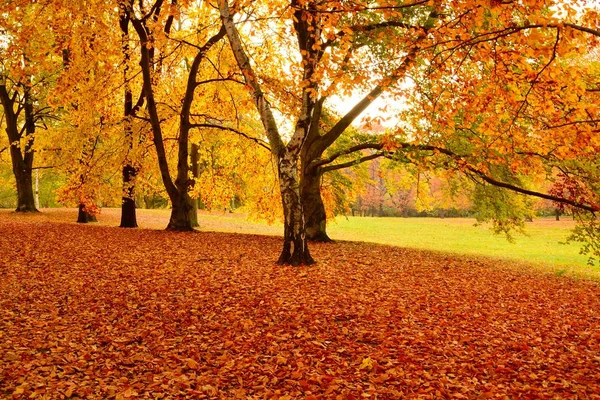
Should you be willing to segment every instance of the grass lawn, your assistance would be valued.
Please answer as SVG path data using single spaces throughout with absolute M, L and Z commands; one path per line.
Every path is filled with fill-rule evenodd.
M 488 226 L 475 226 L 475 220 L 464 218 L 450 219 L 428 218 L 387 218 L 365 217 L 338 218 L 330 226 L 329 231 L 332 237 L 348 240 L 358 240 L 419 249 L 436 250 L 461 254 L 480 255 L 529 262 L 552 267 L 559 267 L 559 270 L 569 269 L 588 270 L 587 263 L 588 258 L 579 254 L 580 247 L 577 243 L 563 244 L 574 225 L 573 221 L 555 221 L 551 219 L 540 219 L 526 225 L 526 235 L 514 234 L 514 242 L 510 242 L 502 235 L 494 235 Z

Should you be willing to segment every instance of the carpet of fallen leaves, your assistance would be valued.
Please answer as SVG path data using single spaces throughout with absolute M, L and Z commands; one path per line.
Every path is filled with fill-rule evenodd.
M 312 252 L 319 264 L 309 267 L 284 267 L 273 264 L 281 247 L 281 238 L 217 233 L 175 233 L 19 219 L 0 214 L 0 398 L 264 398 L 347 399 L 370 398 L 600 398 L 600 289 L 597 283 L 537 273 L 480 259 L 459 259 L 441 254 L 359 243 L 312 245 Z

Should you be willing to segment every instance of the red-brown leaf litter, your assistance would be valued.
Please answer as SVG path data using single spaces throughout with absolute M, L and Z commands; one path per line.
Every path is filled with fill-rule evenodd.
M 485 260 L 361 243 L 312 244 L 311 251 L 318 263 L 306 268 L 275 265 L 282 238 L 206 232 L 182 233 L 75 224 L 17 217 L 0 214 L 0 398 L 129 398 L 266 399 L 533 398 L 600 398 L 600 289 L 597 283 L 550 275 Z

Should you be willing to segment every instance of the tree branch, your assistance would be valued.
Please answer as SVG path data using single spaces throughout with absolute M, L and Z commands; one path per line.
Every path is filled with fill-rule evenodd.
M 358 25 L 350 26 L 349 28 L 353 33 L 360 32 L 368 32 L 376 30 L 381 28 L 392 27 L 399 27 L 407 29 L 416 28 L 424 28 L 419 26 L 414 26 L 403 22 L 397 21 L 386 21 L 384 22 L 365 25 Z M 338 39 L 343 37 L 347 35 L 346 31 L 342 30 L 337 32 L 334 38 L 328 40 L 323 44 L 323 48 L 326 48 L 332 45 Z
M 359 158 L 345 163 L 327 166 L 320 169 L 323 173 L 341 169 L 346 168 L 378 158 L 386 155 L 386 152 L 377 152 L 364 157 Z
M 525 189 L 519 187 L 508 183 L 497 180 L 472 167 L 468 167 L 468 170 L 486 182 L 495 186 L 505 188 L 519 193 L 544 199 L 554 201 L 554 202 L 568 205 L 594 213 L 595 212 L 600 211 L 600 206 L 592 204 L 593 205 L 588 205 L 571 200 Z
M 386 10 L 396 10 L 403 9 L 427 4 L 430 2 L 427 0 L 421 0 L 413 3 L 402 4 L 394 6 L 386 6 L 366 7 L 360 8 L 356 7 L 350 8 L 351 7 L 338 9 L 335 7 L 331 10 L 313 10 L 314 12 L 324 14 L 347 13 L 351 12 L 354 13 L 363 11 Z
M 418 50 L 418 46 L 414 44 L 402 62 L 391 75 L 387 77 L 384 81 L 376 86 L 345 115 L 325 134 L 319 139 L 318 144 L 323 151 L 333 144 L 337 139 L 345 130 L 349 126 L 353 123 L 356 118 L 362 114 L 383 92 L 386 89 L 404 76 L 408 68 L 412 65 L 416 58 L 416 54 Z
M 415 145 L 402 142 L 399 146 L 400 149 L 432 151 L 447 155 L 457 161 L 459 170 L 468 175 L 475 176 L 492 185 L 510 190 L 519 193 L 552 201 L 588 211 L 593 213 L 600 210 L 600 206 L 591 203 L 587 204 L 551 195 L 522 188 L 518 186 L 495 179 L 487 174 L 471 165 L 469 165 L 464 156 L 459 155 L 449 150 L 435 146 L 427 145 Z
M 269 151 L 272 151 L 268 144 L 261 140 L 250 136 L 243 132 L 234 128 L 224 126 L 215 124 L 202 123 L 200 124 L 191 124 L 190 127 L 193 128 L 211 128 L 224 130 L 232 132 L 247 139 L 256 143 L 260 146 L 264 148 Z
M 225 78 L 216 78 L 208 79 L 201 81 L 197 81 L 194 85 L 199 86 L 203 84 L 215 82 L 224 82 L 228 81 L 236 83 L 243 85 L 245 85 L 245 82 L 228 77 L 223 77 Z
M 308 169 L 312 169 L 317 168 L 324 165 L 329 164 L 338 158 L 342 156 L 347 155 L 359 151 L 369 149 L 380 150 L 384 147 L 382 143 L 364 143 L 349 148 L 336 153 L 328 157 L 314 160 L 307 166 Z

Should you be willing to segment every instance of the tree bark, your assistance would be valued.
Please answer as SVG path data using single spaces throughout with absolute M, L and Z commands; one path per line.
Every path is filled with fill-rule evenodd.
M 35 130 L 33 104 L 27 89 L 24 94 L 25 129 L 26 141 L 24 151 L 21 150 L 21 135 L 19 132 L 18 115 L 14 110 L 16 95 L 10 97 L 5 84 L 0 84 L 0 98 L 4 111 L 6 127 L 6 131 L 10 145 L 10 152 L 13 171 L 16 180 L 17 196 L 17 207 L 15 211 L 20 212 L 37 212 L 33 187 L 32 170 L 34 154 L 32 148 Z
M 287 264 L 295 266 L 302 264 L 307 265 L 313 264 L 314 260 L 311 256 L 308 247 L 305 226 L 304 214 L 299 187 L 297 159 L 286 152 L 280 158 L 278 164 L 279 181 L 284 215 L 284 243 L 282 252 L 278 260 L 278 264 Z
M 188 231 L 194 231 L 194 227 L 192 223 L 192 214 L 193 208 L 191 203 L 191 199 L 187 193 L 182 196 L 178 196 L 178 201 L 172 202 L 172 208 L 169 222 L 166 230 L 183 232 Z
M 27 157 L 23 158 L 19 149 L 16 149 L 15 153 L 20 153 L 13 155 L 13 148 L 16 146 L 11 146 L 11 155 L 13 167 L 13 172 L 15 177 L 17 189 L 17 206 L 15 211 L 20 212 L 36 212 L 38 211 L 35 205 L 35 200 L 33 188 L 32 170 L 31 163 L 26 159 L 28 158 L 33 159 L 33 157 Z
M 304 213 L 306 226 L 306 233 L 308 240 L 319 242 L 332 242 L 326 232 L 326 226 L 327 218 L 325 209 L 321 194 L 321 190 L 320 183 L 322 175 L 318 168 L 302 175 L 300 182 L 300 190 Z
M 97 222 L 97 220 L 96 216 L 89 213 L 85 210 L 85 205 L 83 204 L 79 204 L 78 209 L 78 214 L 77 223 L 82 223 Z
M 130 56 L 129 52 L 130 48 L 129 43 L 129 17 L 126 12 L 121 12 L 119 23 L 122 35 L 122 47 L 124 63 L 123 77 L 124 85 L 124 135 L 130 152 L 133 148 L 133 135 L 131 123 L 131 117 L 135 115 L 135 111 L 133 103 L 133 96 L 129 82 L 129 64 Z M 135 178 L 137 174 L 137 169 L 134 165 L 128 154 L 122 169 L 123 190 L 121 212 L 121 218 L 120 227 L 125 228 L 138 228 L 137 221 L 135 199 Z
M 123 190 L 124 194 L 122 198 L 121 217 L 120 227 L 125 228 L 138 228 L 136 213 L 136 208 L 134 196 L 135 185 L 134 183 L 135 177 L 137 173 L 137 169 L 128 163 L 123 166 Z

